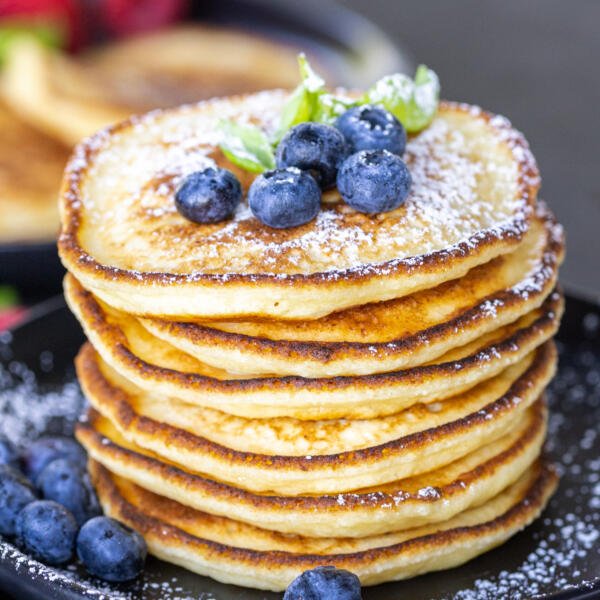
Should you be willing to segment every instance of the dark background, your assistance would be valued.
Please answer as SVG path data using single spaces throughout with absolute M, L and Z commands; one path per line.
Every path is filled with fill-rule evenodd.
M 505 115 L 526 135 L 538 160 L 543 180 L 541 195 L 548 201 L 567 230 L 567 259 L 560 278 L 567 289 L 600 300 L 600 207 L 600 0 L 341 0 L 341 4 L 356 10 L 375 22 L 395 40 L 409 51 L 416 62 L 424 62 L 440 75 L 443 96 L 448 99 L 466 101 Z

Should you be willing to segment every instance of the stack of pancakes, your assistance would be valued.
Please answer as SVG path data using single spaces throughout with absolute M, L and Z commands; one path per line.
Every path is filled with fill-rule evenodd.
M 174 191 L 186 174 L 216 164 L 235 170 L 218 151 L 217 120 L 224 117 L 258 124 L 268 132 L 275 129 L 285 94 L 268 92 L 148 114 L 100 133 L 79 147 L 67 168 L 62 189 L 60 254 L 67 269 L 66 295 L 88 338 L 77 359 L 77 374 L 91 406 L 76 434 L 90 455 L 90 470 L 105 511 L 141 531 L 154 555 L 218 580 L 258 588 L 280 590 L 305 569 L 328 563 L 355 572 L 366 586 L 457 565 L 501 543 L 536 518 L 556 486 L 556 474 L 541 455 L 548 417 L 542 393 L 555 372 L 556 352 L 552 341 L 562 312 L 562 298 L 555 288 L 563 250 L 562 230 L 544 204 L 537 201 L 538 173 L 526 143 L 506 120 L 465 105 L 443 103 L 432 125 L 409 140 L 405 157 L 414 181 L 408 201 L 396 211 L 369 216 L 355 212 L 330 191 L 315 221 L 294 229 L 273 230 L 256 221 L 244 203 L 230 221 L 204 226 L 187 221 L 175 211 Z M 246 187 L 252 176 L 236 170 Z

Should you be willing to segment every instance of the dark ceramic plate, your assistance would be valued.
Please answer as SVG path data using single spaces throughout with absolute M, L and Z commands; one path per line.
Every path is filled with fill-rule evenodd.
M 482 599 L 543 597 L 562 598 L 597 598 L 600 593 L 600 434 L 600 308 L 586 302 L 570 298 L 560 334 L 561 367 L 549 393 L 552 414 L 548 447 L 550 453 L 562 468 L 562 479 L 559 489 L 542 518 L 504 545 L 461 567 L 448 571 L 430 574 L 405 582 L 364 589 L 364 600 L 431 599 Z M 22 447 L 43 432 L 70 433 L 83 401 L 74 378 L 72 360 L 83 339 L 79 326 L 65 307 L 61 297 L 34 308 L 31 320 L 9 334 L 0 334 L 0 434 L 8 435 Z M 145 600 L 161 599 L 242 600 L 277 599 L 280 595 L 225 585 L 151 558 L 141 579 L 127 586 L 111 587 L 87 577 L 78 565 L 66 570 L 52 569 L 30 560 L 8 543 L 0 540 L 0 597 L 32 600 L 90 598 Z
M 240 28 L 309 50 L 319 57 L 330 73 L 336 73 L 337 83 L 355 87 L 366 86 L 385 74 L 396 71 L 409 71 L 413 64 L 391 39 L 372 23 L 348 9 L 343 8 L 327 0 L 305 0 L 301 3 L 280 3 L 267 0 L 220 0 L 193 3 L 192 19 Z M 27 299 L 31 300 L 59 292 L 64 271 L 59 261 L 54 243 L 24 244 L 0 244 L 0 283 L 17 284 Z

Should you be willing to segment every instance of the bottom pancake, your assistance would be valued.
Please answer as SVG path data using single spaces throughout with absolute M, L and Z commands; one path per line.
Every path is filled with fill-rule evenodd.
M 337 494 L 287 496 L 252 493 L 183 469 L 126 441 L 106 419 L 92 412 L 88 422 L 77 425 L 77 436 L 92 458 L 116 474 L 152 491 L 202 512 L 237 520 L 258 528 L 311 537 L 366 537 L 447 520 L 463 511 L 486 502 L 516 481 L 538 457 L 545 437 L 547 416 L 543 401 L 538 401 L 514 425 L 512 431 L 498 440 L 489 442 L 461 459 L 447 463 L 437 470 L 377 487 Z
M 152 554 L 159 558 L 222 582 L 261 589 L 281 591 L 302 571 L 321 565 L 333 565 L 355 572 L 363 585 L 373 585 L 457 566 L 501 544 L 531 522 L 541 513 L 557 484 L 557 474 L 545 461 L 538 461 L 512 485 L 484 504 L 466 511 L 445 522 L 367 538 L 341 538 L 326 540 L 283 535 L 256 528 L 228 519 L 220 519 L 215 523 L 214 518 L 152 493 L 114 475 L 91 459 L 90 471 L 102 505 L 107 514 L 133 527 L 143 535 Z M 200 537 L 211 528 L 218 530 L 218 539 L 231 542 L 227 544 Z

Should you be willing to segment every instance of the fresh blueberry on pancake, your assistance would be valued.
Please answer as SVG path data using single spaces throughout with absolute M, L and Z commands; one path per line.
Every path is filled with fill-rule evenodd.
M 256 218 L 270 227 L 279 229 L 295 227 L 309 222 L 314 219 L 320 209 L 321 192 L 317 183 L 311 175 L 295 167 L 290 167 L 266 172 L 257 177 L 250 187 L 248 194 L 249 207 Z
M 296 126 L 289 130 L 280 143 L 277 149 L 277 168 L 294 167 L 310 172 L 323 190 L 334 186 L 338 167 L 348 154 L 344 136 L 334 127 L 321 123 L 307 122 Z
M 102 516 L 98 516 L 86 522 L 80 529 L 76 543 L 78 557 L 91 574 L 107 581 L 116 582 L 128 581 L 138 576 L 143 569 L 147 553 L 147 548 L 144 540 L 138 533 L 114 519 Z
M 36 480 L 36 484 L 43 498 L 57 502 L 61 504 L 71 511 L 79 526 L 91 518 L 101 514 L 101 509 L 86 469 L 78 462 L 71 459 L 62 458 L 53 461 L 46 466 Z
M 57 502 L 46 500 L 30 502 L 18 515 L 16 521 L 16 537 L 17 545 L 38 560 L 49 565 L 57 565 L 64 564 L 72 559 L 78 527 L 75 519 L 69 510 Z
M 344 136 L 351 152 L 354 153 L 361 150 L 386 150 L 400 156 L 404 153 L 406 145 L 406 132 L 399 120 L 390 112 L 380 107 L 366 104 L 360 106 L 356 106 L 349 109 L 338 118 L 335 125 Z
M 349 571 L 329 566 L 322 566 L 304 572 L 291 583 L 284 594 L 284 600 L 362 600 L 360 582 L 357 576 Z
M 81 446 L 74 439 L 63 437 L 46 437 L 33 441 L 25 452 L 22 457 L 22 461 L 24 473 L 34 482 L 43 469 L 51 462 L 59 458 L 70 458 L 85 466 L 87 459 L 87 455 Z
M 222 221 L 232 216 L 242 197 L 242 191 L 241 184 L 232 172 L 225 169 L 212 167 L 201 171 L 195 172 L 187 176 L 177 191 L 175 197 L 175 203 L 178 211 L 186 218 L 197 223 L 214 223 Z
M 407 198 L 412 182 L 410 173 L 405 163 L 396 155 L 386 150 L 362 150 L 352 155 L 341 165 L 337 178 L 337 183 L 340 194 L 346 203 L 357 211 L 368 214 L 391 211 L 399 207 Z
M 30 483 L 16 470 L 6 465 L 0 465 L 0 535 L 14 535 L 15 531 L 15 522 L 18 514 L 28 504 L 36 500 L 36 495 Z
M 4 438 L 0 438 L 0 465 L 8 465 L 13 467 L 18 468 L 18 460 L 17 453 L 14 447 L 10 441 Z

